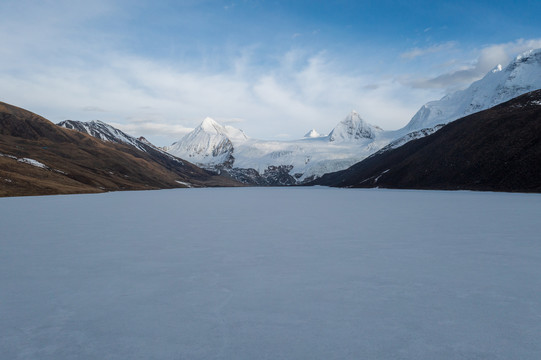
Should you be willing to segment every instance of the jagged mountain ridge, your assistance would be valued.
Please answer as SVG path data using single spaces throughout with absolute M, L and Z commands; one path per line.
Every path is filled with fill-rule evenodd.
M 161 149 L 155 146 L 143 137 L 137 138 L 127 134 L 120 130 L 106 123 L 99 120 L 96 120 L 85 122 L 74 120 L 66 120 L 58 123 L 57 125 L 67 129 L 76 130 L 104 141 L 129 145 L 147 153 L 154 154 L 157 152 L 177 162 L 181 162 L 180 159 Z

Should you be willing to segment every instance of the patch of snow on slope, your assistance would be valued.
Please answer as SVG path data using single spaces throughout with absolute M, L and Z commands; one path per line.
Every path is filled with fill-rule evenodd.
M 15 156 L 6 154 L 0 153 L 0 156 L 5 157 L 7 157 L 15 160 L 19 159 Z
M 0 156 L 10 158 L 19 162 L 23 163 L 48 170 L 50 168 L 44 164 L 36 160 L 29 158 L 19 158 L 15 156 L 6 154 L 0 153 Z
M 183 185 L 190 188 L 191 186 L 192 188 L 192 184 L 188 183 L 189 182 L 184 182 L 176 180 L 175 181 L 175 182 L 181 185 Z
M 16 161 L 24 163 L 37 167 L 45 169 L 49 169 L 49 167 L 42 163 L 36 160 L 28 158 L 20 158 Z

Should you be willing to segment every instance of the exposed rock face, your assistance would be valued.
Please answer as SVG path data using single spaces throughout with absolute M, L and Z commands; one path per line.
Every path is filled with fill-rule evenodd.
M 229 176 L 242 183 L 263 186 L 287 186 L 296 184 L 296 179 L 289 174 L 292 169 L 292 166 L 270 166 L 261 174 L 254 169 L 245 169 L 237 168 L 225 169 L 221 174 Z

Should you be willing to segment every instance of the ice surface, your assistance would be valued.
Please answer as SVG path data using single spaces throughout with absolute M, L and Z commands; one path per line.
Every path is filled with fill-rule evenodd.
M 333 189 L 321 188 L 234 188 L 230 189 L 187 189 L 82 195 L 10 198 L 0 199 L 0 358 L 5 359 L 427 359 L 540 359 L 541 349 L 541 221 L 541 196 L 524 194 Z

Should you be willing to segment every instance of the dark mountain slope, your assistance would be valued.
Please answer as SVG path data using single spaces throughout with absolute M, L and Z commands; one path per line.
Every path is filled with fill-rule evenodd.
M 58 126 L 40 116 L 20 108 L 0 102 L 0 196 L 38 195 L 50 194 L 169 188 L 192 186 L 233 186 L 238 184 L 233 181 L 210 173 L 192 164 L 170 156 L 161 156 L 159 150 L 154 154 L 141 151 L 131 146 L 101 141 L 81 132 L 65 129 Z
M 327 174 L 309 185 L 325 185 L 339 187 L 368 187 L 423 189 L 461 189 L 499 191 L 541 192 L 541 89 L 518 97 L 495 107 L 460 119 L 445 126 L 437 132 L 424 138 L 412 141 L 394 150 L 382 151 L 343 171 Z

